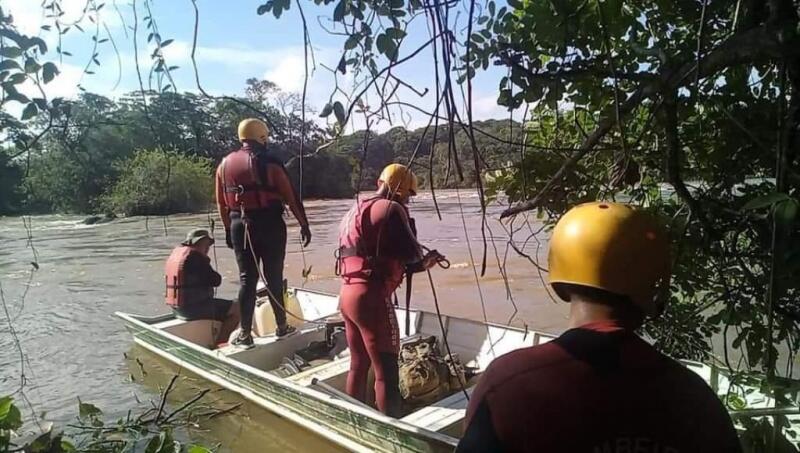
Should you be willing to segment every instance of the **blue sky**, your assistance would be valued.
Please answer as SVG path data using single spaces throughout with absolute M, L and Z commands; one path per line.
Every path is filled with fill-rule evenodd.
M 287 91 L 301 91 L 303 79 L 303 37 L 300 17 L 295 3 L 278 21 L 270 13 L 259 17 L 255 11 L 262 2 L 250 0 L 198 0 L 200 15 L 197 57 L 201 81 L 205 89 L 212 94 L 242 94 L 246 78 L 253 77 L 271 80 Z M 107 26 L 119 49 L 121 69 L 110 41 L 99 45 L 100 67 L 92 68 L 93 75 L 81 74 L 91 55 L 93 32 L 88 21 L 83 22 L 85 34 L 72 29 L 61 46 L 74 55 L 60 62 L 61 76 L 46 88 L 50 96 L 76 96 L 79 82 L 86 90 L 114 97 L 138 88 L 136 75 L 132 33 L 133 15 L 130 1 L 117 0 L 115 9 L 112 0 L 100 11 L 101 22 Z M 191 0 L 151 0 L 153 11 L 162 38 L 175 40 L 165 48 L 166 63 L 180 67 L 173 74 L 178 91 L 197 91 L 190 55 L 194 21 L 194 11 Z M 307 0 L 301 0 L 308 20 L 317 66 L 309 83 L 308 105 L 319 112 L 331 95 L 334 86 L 332 73 L 321 66 L 335 67 L 341 55 L 344 37 L 330 35 L 319 25 L 333 26 L 326 18 L 331 16 L 334 4 L 321 8 Z M 429 88 L 429 93 L 422 98 L 405 88 L 398 91 L 402 100 L 431 110 L 434 103 L 434 74 L 431 50 L 427 49 L 394 72 L 420 89 Z M 508 117 L 507 111 L 496 105 L 497 85 L 502 74 L 491 67 L 488 73 L 480 74 L 475 81 L 473 95 L 473 114 L 476 119 Z M 3 0 L 4 9 L 14 15 L 17 25 L 28 33 L 37 34 L 47 19 L 42 18 L 39 0 Z M 402 58 L 430 38 L 423 16 L 409 26 L 409 36 L 400 52 Z M 424 116 L 406 108 L 404 113 L 394 109 L 392 119 L 373 126 L 382 131 L 394 125 L 421 126 L 427 121 Z M 145 32 L 140 22 L 139 45 L 139 61 L 146 80 L 151 62 Z M 65 20 L 77 18 L 87 0 L 62 0 L 66 13 Z M 353 77 L 339 75 L 339 84 L 347 92 L 353 92 Z M 41 32 L 53 50 L 56 43 L 54 33 Z M 145 15 L 143 0 L 136 0 L 140 19 Z M 349 128 L 363 128 L 363 121 L 355 121 Z M 58 58 L 52 49 L 48 58 Z M 467 12 L 462 12 L 461 27 Z M 336 99 L 345 101 L 341 94 Z

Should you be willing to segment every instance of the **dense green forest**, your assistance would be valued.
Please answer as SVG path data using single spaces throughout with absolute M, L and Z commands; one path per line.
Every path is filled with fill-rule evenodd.
M 383 166 L 391 162 L 408 162 L 419 144 L 414 166 L 425 188 L 432 174 L 438 187 L 472 186 L 476 179 L 473 165 L 460 169 L 448 165 L 447 126 L 439 128 L 434 153 L 436 157 L 431 163 L 432 132 L 421 142 L 424 129 L 410 130 L 397 126 L 381 134 L 369 131 L 364 169 L 359 168 L 364 152 L 366 130 L 335 139 L 332 145 L 317 149 L 334 138 L 333 131 L 321 128 L 316 121 L 307 121 L 303 131 L 299 96 L 281 91 L 270 82 L 249 79 L 244 98 L 213 99 L 190 93 L 132 93 L 113 99 L 90 93 L 83 93 L 76 99 L 61 102 L 52 118 L 23 123 L 5 113 L 0 113 L 8 145 L 0 153 L 0 214 L 41 213 L 83 213 L 112 212 L 126 214 L 158 214 L 206 209 L 213 194 L 213 170 L 223 157 L 236 147 L 236 126 L 242 118 L 259 115 L 254 108 L 268 113 L 277 130 L 273 134 L 270 151 L 281 158 L 299 188 L 299 159 L 301 134 L 305 133 L 303 172 L 303 196 L 310 198 L 352 197 L 355 188 L 370 189 Z M 506 164 L 502 145 L 489 137 L 507 135 L 508 120 L 480 122 L 474 125 L 485 134 L 477 135 L 490 169 Z M 461 163 L 470 159 L 465 129 L 455 131 Z M 49 132 L 31 150 L 23 144 L 45 129 Z

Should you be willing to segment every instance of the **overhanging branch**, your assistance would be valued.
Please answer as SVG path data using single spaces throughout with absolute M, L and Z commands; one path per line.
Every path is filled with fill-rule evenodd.
M 625 102 L 620 108 L 620 119 L 639 106 L 642 101 L 657 94 L 675 93 L 678 89 L 686 86 L 696 80 L 709 77 L 731 66 L 800 57 L 800 38 L 786 39 L 782 25 L 770 24 L 738 33 L 708 53 L 698 62 L 695 55 L 688 55 L 683 58 L 684 63 L 676 66 L 674 70 L 665 70 L 657 80 L 642 84 Z M 537 208 L 542 200 L 562 177 L 579 161 L 594 148 L 617 122 L 613 115 L 602 119 L 595 130 L 586 138 L 582 144 L 564 163 L 533 199 L 518 204 L 504 211 L 500 219 Z M 797 21 L 790 18 L 792 24 Z

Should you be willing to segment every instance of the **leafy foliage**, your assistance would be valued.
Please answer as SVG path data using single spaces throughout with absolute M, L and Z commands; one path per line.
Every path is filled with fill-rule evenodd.
M 129 215 L 157 215 L 175 212 L 196 212 L 206 209 L 212 201 L 213 187 L 213 166 L 208 158 L 184 156 L 174 151 L 155 150 L 141 150 L 128 160 L 122 163 L 119 168 L 120 178 L 108 193 L 106 205 L 111 212 L 119 212 Z
M 1 59 L 0 64 L 0 107 L 13 102 L 24 105 L 22 116 L 23 121 L 37 116 L 41 110 L 46 110 L 52 106 L 45 97 L 30 98 L 18 90 L 26 81 L 37 85 L 50 83 L 59 72 L 57 66 L 51 62 L 41 63 L 41 59 L 47 51 L 47 45 L 43 39 L 37 36 L 30 36 L 19 32 L 16 27 L 12 16 L 8 15 L 0 8 L 0 55 Z
M 212 453 L 210 449 L 197 445 L 186 446 L 174 439 L 172 427 L 139 417 L 128 416 L 115 422 L 107 422 L 102 411 L 94 405 L 79 401 L 77 423 L 70 425 L 70 433 L 57 432 L 51 427 L 39 427 L 40 431 L 30 436 L 18 436 L 14 432 L 24 428 L 20 412 L 10 397 L 1 397 L 0 402 L 0 452 L 24 451 L 31 453 L 75 453 L 82 452 L 105 453 L 137 452 L 148 453 Z

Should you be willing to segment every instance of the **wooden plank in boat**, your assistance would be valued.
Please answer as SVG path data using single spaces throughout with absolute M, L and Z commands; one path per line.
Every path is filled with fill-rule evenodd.
M 441 431 L 461 421 L 465 416 L 466 408 L 468 404 L 468 400 L 462 391 L 456 393 L 431 405 L 420 409 L 400 419 L 413 425 L 435 431 Z M 474 387 L 467 388 L 467 394 L 471 396 Z
M 349 357 L 340 358 L 326 364 L 310 369 L 288 377 L 286 379 L 304 386 L 309 386 L 314 378 L 324 381 L 330 378 L 341 375 L 349 371 L 350 359 Z

